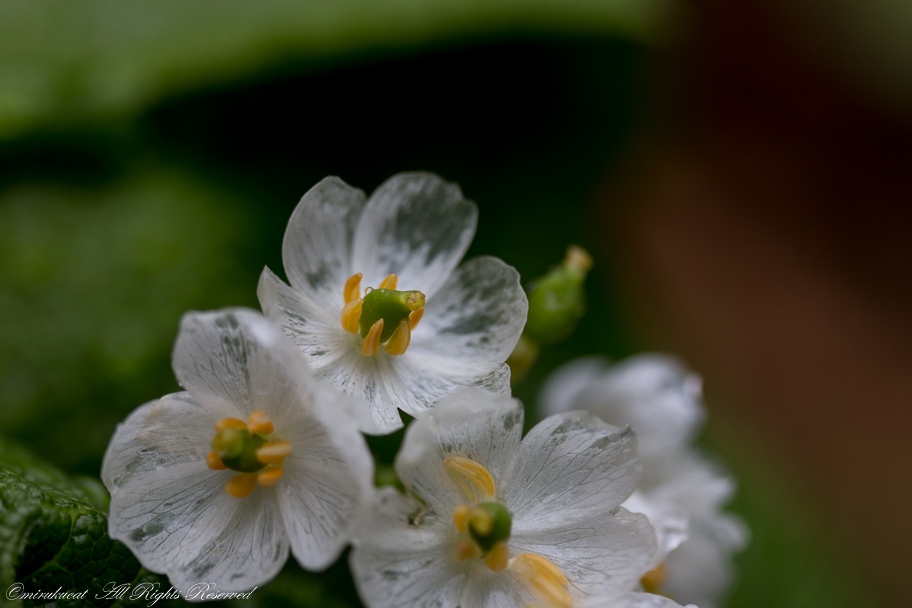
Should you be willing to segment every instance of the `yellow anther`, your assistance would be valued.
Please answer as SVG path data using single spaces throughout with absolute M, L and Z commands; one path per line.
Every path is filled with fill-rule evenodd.
M 657 593 L 658 590 L 667 578 L 667 568 L 664 563 L 646 573 L 641 579 L 641 583 L 645 591 L 649 593 Z
M 453 521 L 457 529 L 460 533 L 464 533 L 467 531 L 469 507 L 465 504 L 461 504 L 455 508 L 452 514 Z
M 398 278 L 396 274 L 388 274 L 384 279 L 379 286 L 380 289 L 389 289 L 394 290 L 397 288 Z
M 484 509 L 477 507 L 470 508 L 467 516 L 469 524 L 478 535 L 484 536 L 488 536 L 493 529 L 494 519 L 490 512 Z
M 527 580 L 532 589 L 545 601 L 547 605 L 562 608 L 570 608 L 573 603 L 567 588 L 568 583 L 566 578 L 557 566 L 548 559 L 536 554 L 524 553 L 509 561 L 508 567 Z
M 493 499 L 496 495 L 496 488 L 494 479 L 490 472 L 482 465 L 468 458 L 457 456 L 449 456 L 444 461 L 444 466 L 463 494 L 471 504 Z
M 367 335 L 362 342 L 361 347 L 361 354 L 365 356 L 374 356 L 378 353 L 380 345 L 380 339 L 384 323 L 384 319 L 378 319 L 371 327 Z
M 363 305 L 363 299 L 358 298 L 347 303 L 343 308 L 341 312 L 341 324 L 343 328 L 350 333 L 358 333 L 360 328 L 359 324 Z
M 229 495 L 238 498 L 243 498 L 251 493 L 255 485 L 257 478 L 257 474 L 253 473 L 241 473 L 234 476 L 225 484 L 224 489 Z
M 216 432 L 231 428 L 236 429 L 240 429 L 247 430 L 247 425 L 244 421 L 237 418 L 222 418 L 216 422 L 215 427 Z
M 214 451 L 210 451 L 207 455 L 206 461 L 209 468 L 215 470 L 224 470 L 228 467 L 223 463 L 219 454 Z
M 290 442 L 281 440 L 273 440 L 263 445 L 256 450 L 256 458 L 262 463 L 266 465 L 281 465 L 286 457 L 292 452 L 292 445 Z
M 455 552 L 458 559 L 461 560 L 472 559 L 481 557 L 481 551 L 477 546 L 468 539 L 462 538 L 457 541 L 455 545 Z
M 424 313 L 424 307 L 422 307 L 409 313 L 409 326 L 412 331 L 416 328 Z
M 274 433 L 274 426 L 268 414 L 262 410 L 257 410 L 250 414 L 247 424 L 247 427 L 251 432 L 263 435 Z
M 256 480 L 262 487 L 270 487 L 276 484 L 283 474 L 283 469 L 279 466 L 271 466 L 257 473 Z
M 353 275 L 346 281 L 343 294 L 345 303 L 347 304 L 359 298 L 360 296 L 360 285 L 363 274 L 361 273 L 357 273 Z
M 509 548 L 507 543 L 501 542 L 495 545 L 484 559 L 484 563 L 492 570 L 496 572 L 504 570 L 507 566 L 509 562 Z
M 410 343 L 410 338 L 411 334 L 409 322 L 403 319 L 393 333 L 388 341 L 384 346 L 385 350 L 392 355 L 400 355 L 405 353 Z

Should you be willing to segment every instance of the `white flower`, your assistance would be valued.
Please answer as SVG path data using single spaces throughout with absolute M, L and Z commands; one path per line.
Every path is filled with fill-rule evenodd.
M 102 478 L 111 494 L 109 535 L 125 543 L 148 570 L 165 573 L 180 592 L 197 583 L 214 583 L 219 591 L 247 591 L 275 577 L 286 561 L 289 549 L 305 569 L 323 569 L 333 562 L 350 539 L 352 527 L 372 489 L 373 462 L 354 421 L 338 410 L 347 398 L 333 388 L 316 386 L 301 355 L 280 331 L 257 312 L 240 309 L 189 314 L 183 318 L 173 357 L 174 372 L 187 392 L 172 394 L 139 407 L 117 428 L 103 460 Z
M 516 270 L 494 257 L 477 257 L 457 268 L 474 235 L 477 215 L 476 205 L 464 199 L 459 187 L 427 173 L 402 173 L 388 179 L 367 200 L 363 192 L 334 177 L 325 178 L 305 195 L 290 218 L 283 245 L 283 260 L 291 287 L 265 268 L 257 292 L 265 314 L 279 325 L 305 354 L 317 377 L 370 404 L 371 421 L 361 421 L 364 432 L 389 432 L 403 426 L 396 407 L 416 417 L 461 386 L 475 386 L 494 392 L 509 392 L 509 369 L 504 363 L 520 337 L 529 307 Z
M 643 580 L 644 585 L 684 602 L 692 602 L 704 608 L 715 607 L 730 585 L 733 577 L 731 555 L 745 546 L 749 534 L 740 519 L 721 511 L 734 489 L 733 480 L 695 450 L 691 444 L 705 417 L 700 378 L 672 357 L 660 355 L 641 355 L 612 366 L 600 358 L 585 358 L 573 362 L 556 371 L 543 388 L 542 401 L 547 414 L 573 409 L 585 409 L 610 424 L 630 425 L 638 435 L 643 473 L 636 491 L 623 505 L 630 510 L 647 515 L 656 529 L 659 548 L 653 569 Z
M 631 493 L 638 476 L 634 433 L 613 427 L 582 411 L 550 417 L 532 429 L 522 441 L 523 411 L 518 400 L 467 388 L 447 398 L 408 428 L 394 467 L 412 499 L 388 487 L 379 492 L 376 506 L 358 529 L 350 562 L 362 600 L 372 608 L 495 608 L 595 606 L 677 606 L 672 601 L 632 592 L 656 551 L 654 533 L 646 518 L 618 507 Z

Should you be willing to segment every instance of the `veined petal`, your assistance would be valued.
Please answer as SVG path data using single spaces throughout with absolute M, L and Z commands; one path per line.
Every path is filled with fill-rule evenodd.
M 166 573 L 175 587 L 184 592 L 192 585 L 203 581 L 214 583 L 219 591 L 246 591 L 274 577 L 287 559 L 289 546 L 272 490 L 257 487 L 247 499 L 239 500 L 225 493 L 222 487 L 234 472 L 208 470 L 204 455 L 211 442 L 213 414 L 193 402 L 185 392 L 144 405 L 119 426 L 105 456 L 102 476 L 112 495 L 109 518 L 109 532 L 112 537 L 125 543 L 145 567 L 153 571 Z
M 610 604 L 606 603 L 606 598 L 602 597 L 597 597 L 579 602 L 574 608 L 604 608 L 609 605 L 613 608 L 683 608 L 680 604 L 668 598 L 654 594 L 638 592 L 630 592 L 611 600 Z M 689 606 L 685 608 L 698 608 L 695 606 Z M 704 608 L 701 604 L 699 608 Z
M 292 551 L 302 566 L 310 570 L 324 569 L 334 561 L 351 538 L 353 530 L 372 491 L 374 464 L 364 440 L 353 424 L 347 422 L 336 412 L 331 411 L 337 404 L 327 399 L 318 399 L 307 407 L 298 409 L 288 421 L 285 438 L 294 446 L 294 451 L 283 463 L 284 475 L 275 490 L 287 532 L 291 539 Z M 332 390 L 332 396 L 345 397 L 334 390 L 321 387 L 321 391 Z
M 326 177 L 306 193 L 292 214 L 287 227 L 282 248 L 284 267 L 291 284 L 295 289 L 309 294 L 324 307 L 341 309 L 343 289 L 346 279 L 353 274 L 351 255 L 355 232 L 365 204 L 365 192 L 348 185 L 337 177 Z
M 505 608 L 526 608 L 530 606 L 536 606 L 536 601 L 541 601 L 533 593 L 527 581 L 512 571 L 508 570 L 496 572 L 479 563 L 471 571 L 463 592 L 461 606 L 466 607 Z
M 706 415 L 701 400 L 700 378 L 689 371 L 675 358 L 657 354 L 637 355 L 612 367 L 605 366 L 605 371 L 594 380 L 576 391 L 576 395 L 570 407 L 590 411 L 608 423 L 620 426 L 630 425 L 638 435 L 641 456 L 647 458 L 662 452 L 675 450 L 689 444 Z M 566 381 L 567 390 L 573 390 Z
M 364 285 L 377 286 L 389 274 L 397 274 L 399 289 L 418 289 L 431 299 L 463 257 L 474 235 L 477 221 L 477 209 L 473 202 L 465 200 L 458 186 L 429 173 L 401 173 L 392 177 L 378 187 L 368 201 L 355 232 L 352 267 L 364 273 Z
M 402 446 L 395 462 L 395 468 L 405 486 L 416 493 L 440 513 L 448 513 L 465 499 L 458 486 L 444 467 L 444 460 L 451 455 L 470 459 L 485 467 L 499 486 L 508 464 L 520 442 L 523 424 L 523 407 L 517 400 L 475 389 L 463 389 L 439 402 L 435 408 L 417 420 L 407 429 Z
M 421 526 L 409 525 L 409 517 L 420 509 L 417 503 L 407 499 L 391 488 L 384 488 L 377 492 L 375 504 L 359 529 L 350 561 L 355 583 L 362 598 L 368 598 L 370 608 L 400 608 L 405 606 L 417 608 L 457 608 L 460 604 L 460 596 L 465 583 L 466 567 L 456 559 L 449 533 L 450 519 L 442 520 L 424 519 Z
M 641 468 L 636 459 L 636 440 L 632 431 L 610 426 L 587 412 L 568 412 L 547 418 L 534 427 L 523 440 L 507 473 L 502 496 L 514 514 L 513 528 L 516 533 L 554 528 L 567 525 L 573 522 L 591 520 L 618 507 L 634 490 Z
M 568 580 L 571 596 L 578 598 L 595 596 L 611 597 L 636 587 L 641 577 L 650 567 L 656 550 L 655 535 L 645 516 L 630 513 L 622 508 L 614 513 L 591 517 L 587 520 L 545 530 L 515 529 L 510 544 L 514 554 L 531 553 L 543 556 L 557 566 Z M 559 509 L 554 516 L 561 517 Z
M 455 271 L 434 297 L 429 297 L 422 322 L 412 335 L 410 354 L 419 360 L 425 357 L 443 357 L 457 365 L 476 365 L 480 362 L 502 363 L 507 359 L 518 341 L 527 318 L 528 301 L 519 281 L 519 275 L 515 269 L 495 257 L 484 256 L 471 259 Z
M 227 309 L 206 313 L 188 313 L 184 315 L 174 351 L 173 362 L 175 373 L 183 386 L 201 403 L 226 411 L 230 410 L 244 420 L 255 410 L 266 410 L 278 428 L 286 427 L 285 418 L 304 401 L 312 401 L 312 387 L 315 382 L 305 360 L 277 327 L 255 311 L 244 309 Z

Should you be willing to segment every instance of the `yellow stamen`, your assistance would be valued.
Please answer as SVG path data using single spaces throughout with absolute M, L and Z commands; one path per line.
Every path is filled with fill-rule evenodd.
M 488 536 L 493 529 L 494 519 L 490 512 L 484 509 L 476 507 L 471 507 L 468 513 L 468 521 L 476 533 L 482 536 Z
M 341 312 L 341 324 L 343 328 L 350 333 L 359 333 L 359 325 L 363 303 L 363 298 L 358 298 L 347 303 L 343 308 Z
M 461 504 L 455 508 L 452 514 L 453 521 L 457 529 L 461 533 L 467 532 L 469 506 L 465 504 Z
M 524 553 L 509 561 L 508 567 L 526 579 L 534 591 L 546 601 L 548 605 L 563 608 L 570 608 L 573 603 L 567 588 L 567 580 L 558 567 L 546 558 L 536 554 Z
M 360 285 L 363 274 L 361 273 L 357 273 L 353 275 L 346 281 L 343 294 L 345 303 L 348 304 L 360 297 Z
M 253 473 L 241 473 L 232 477 L 224 486 L 226 493 L 237 498 L 243 498 L 251 493 L 255 485 L 257 474 Z
M 416 328 L 424 313 L 424 307 L 422 307 L 409 313 L 409 325 L 411 330 L 414 330 Z
M 207 455 L 206 461 L 209 468 L 215 470 L 226 470 L 227 466 L 223 463 L 219 454 L 214 451 L 210 451 Z
M 216 421 L 215 428 L 216 432 L 231 428 L 236 429 L 240 429 L 247 430 L 247 425 L 244 421 L 237 418 L 224 418 Z
M 481 557 L 481 553 L 477 546 L 468 539 L 463 538 L 457 541 L 455 547 L 455 552 L 458 559 L 463 561 L 469 559 L 477 558 Z
M 271 434 L 274 430 L 274 426 L 268 414 L 262 410 L 257 410 L 250 414 L 247 424 L 247 428 L 252 432 L 262 435 Z
M 482 465 L 468 458 L 457 456 L 448 456 L 444 462 L 444 466 L 467 500 L 472 503 L 493 499 L 496 495 L 495 481 L 489 471 Z
M 384 346 L 385 350 L 392 355 L 400 355 L 405 353 L 410 343 L 410 337 L 411 333 L 409 323 L 403 319 L 393 333 L 388 341 Z
M 646 573 L 641 579 L 641 583 L 645 591 L 649 593 L 657 593 L 658 590 L 667 578 L 667 568 L 664 563 Z
M 398 278 L 396 274 L 388 274 L 384 279 L 379 286 L 380 289 L 389 289 L 394 290 L 397 288 Z
M 492 570 L 496 572 L 502 571 L 507 567 L 509 560 L 509 549 L 507 543 L 501 542 L 495 545 L 484 559 L 484 563 Z
M 264 487 L 270 487 L 276 484 L 283 474 L 283 469 L 279 466 L 272 466 L 274 467 L 269 467 L 258 473 L 256 479 L 259 484 Z
M 361 349 L 361 354 L 365 356 L 374 356 L 378 353 L 380 345 L 380 337 L 383 329 L 384 321 L 383 319 L 378 319 L 371 327 L 367 335 L 362 342 Z
M 262 463 L 266 465 L 281 465 L 286 457 L 292 452 L 292 446 L 290 442 L 281 440 L 273 440 L 263 445 L 256 450 L 256 458 Z

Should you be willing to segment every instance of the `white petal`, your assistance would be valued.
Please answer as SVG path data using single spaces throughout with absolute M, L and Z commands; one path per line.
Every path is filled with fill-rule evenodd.
M 559 413 L 576 409 L 587 409 L 575 404 L 579 394 L 604 374 L 608 365 L 608 360 L 603 357 L 591 356 L 576 359 L 560 367 L 549 375 L 540 392 L 539 400 L 544 417 Z
M 663 355 L 639 355 L 612 367 L 595 382 L 588 385 L 578 393 L 573 405 L 574 409 L 586 409 L 609 423 L 620 426 L 630 425 L 638 435 L 640 455 L 646 458 L 664 451 L 675 450 L 690 443 L 705 415 L 701 399 L 700 380 L 698 376 L 690 372 L 676 359 Z
M 119 426 L 105 456 L 103 478 L 112 494 L 109 519 L 109 532 L 112 537 L 125 543 L 145 567 L 153 571 L 166 573 L 175 587 L 182 591 L 199 582 L 215 583 L 219 591 L 245 591 L 264 583 L 276 575 L 288 557 L 288 543 L 275 500 L 270 490 L 257 487 L 250 496 L 240 500 L 225 493 L 222 487 L 234 472 L 208 470 L 203 456 L 211 443 L 213 415 L 188 399 L 187 394 L 178 394 L 144 405 Z
M 534 595 L 528 583 L 514 572 L 510 570 L 494 572 L 479 562 L 473 568 L 470 573 L 462 595 L 461 606 L 465 608 L 524 608 L 537 605 L 537 601 L 542 600 Z
M 444 459 L 449 456 L 460 456 L 469 458 L 482 465 L 491 473 L 499 489 L 506 468 L 520 441 L 523 424 L 522 404 L 511 398 L 474 389 L 463 389 L 438 403 L 435 408 L 414 422 L 407 430 L 394 466 L 405 486 L 415 492 L 440 514 L 448 516 L 453 508 L 466 500 L 444 467 Z
M 642 492 L 636 491 L 621 506 L 634 513 L 640 513 L 646 516 L 655 530 L 658 544 L 657 554 L 651 567 L 657 567 L 664 561 L 668 554 L 687 539 L 689 518 L 686 510 L 673 504 L 652 501 Z
M 370 517 L 364 520 L 350 557 L 350 565 L 359 594 L 364 602 L 372 608 L 457 608 L 465 581 L 465 566 L 457 561 L 449 533 L 450 519 L 435 521 L 425 518 L 421 525 L 409 525 L 409 517 L 418 510 L 418 504 L 403 497 L 391 488 L 383 488 L 377 494 L 377 501 Z
M 365 204 L 365 195 L 361 190 L 351 187 L 337 177 L 326 177 L 306 193 L 292 214 L 284 238 L 282 251 L 285 270 L 292 286 L 326 307 L 341 310 L 344 303 L 343 292 L 345 281 L 358 270 L 352 270 L 351 255 L 356 228 Z
M 474 235 L 477 221 L 477 209 L 473 202 L 465 200 L 458 186 L 429 173 L 399 173 L 381 184 L 371 196 L 362 214 L 355 234 L 352 266 L 356 272 L 364 272 L 364 286 L 377 287 L 386 275 L 393 273 L 399 276 L 398 288 L 402 290 L 420 290 L 429 298 L 433 296 L 462 258 Z
M 670 554 L 665 563 L 667 577 L 660 590 L 683 602 L 694 603 L 703 608 L 712 608 L 719 606 L 733 579 L 733 568 L 730 552 L 703 533 L 696 527 L 687 541 Z
M 334 561 L 351 538 L 355 526 L 373 489 L 374 464 L 364 439 L 352 424 L 332 410 L 337 404 L 320 399 L 299 410 L 288 426 L 289 430 L 283 438 L 291 442 L 293 451 L 283 464 L 284 474 L 274 488 L 276 492 L 286 529 L 291 539 L 293 553 L 303 567 L 312 570 L 324 569 Z
M 534 427 L 523 440 L 515 456 L 502 491 L 502 497 L 514 515 L 514 529 L 517 533 L 564 526 L 570 522 L 585 521 L 616 508 L 631 494 L 637 482 L 640 469 L 635 457 L 636 441 L 632 432 L 607 425 L 587 412 L 569 412 L 549 417 Z
M 510 354 L 518 341 L 527 318 L 528 301 L 519 281 L 518 271 L 496 258 L 484 256 L 474 258 L 459 268 L 433 298 L 429 298 L 421 323 L 413 334 L 410 349 L 406 354 L 427 361 L 427 365 L 454 369 L 455 373 L 476 369 L 479 363 L 503 363 Z
M 574 608 L 604 608 L 609 605 L 612 608 L 682 608 L 682 606 L 673 600 L 665 597 L 653 594 L 637 592 L 630 592 L 616 598 L 612 598 L 610 602 L 606 602 L 606 598 L 594 598 L 580 602 L 578 605 L 575 604 Z M 694 606 L 689 606 L 685 608 L 697 608 Z
M 615 513 L 591 517 L 586 521 L 548 530 L 515 530 L 510 542 L 511 554 L 532 553 L 545 557 L 557 566 L 568 580 L 572 597 L 581 598 L 596 596 L 613 596 L 635 588 L 643 574 L 649 570 L 656 550 L 654 533 L 645 516 L 630 513 L 622 508 Z
M 184 314 L 181 324 L 181 330 L 174 349 L 173 366 L 178 379 L 194 398 L 208 407 L 244 419 L 255 410 L 265 410 L 279 429 L 290 409 L 300 407 L 300 399 L 309 394 L 314 381 L 304 359 L 277 327 L 255 311 L 244 309 L 227 309 L 213 312 Z

